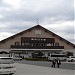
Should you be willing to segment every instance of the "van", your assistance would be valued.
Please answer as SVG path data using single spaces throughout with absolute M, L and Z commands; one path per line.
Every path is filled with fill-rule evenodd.
M 59 58 L 59 60 L 64 61 L 66 61 L 66 55 L 64 54 L 50 54 L 50 56 L 48 56 L 48 60 L 52 61 L 53 60 Z
M 12 57 L 0 57 L 0 75 L 13 75 L 15 73 L 16 69 L 15 64 Z

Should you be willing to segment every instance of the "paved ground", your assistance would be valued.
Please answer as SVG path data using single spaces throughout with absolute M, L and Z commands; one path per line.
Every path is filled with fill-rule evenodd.
M 16 65 L 16 71 L 14 75 L 75 75 L 74 70 L 75 72 L 75 70 L 62 69 L 58 68 L 54 68 L 48 67 L 38 66 L 26 64 L 15 63 Z
M 29 61 L 23 60 L 21 61 L 15 61 L 18 63 L 24 64 L 28 64 L 31 65 L 29 64 L 33 65 L 46 67 L 51 67 L 52 63 L 48 61 Z M 61 69 L 66 69 L 71 70 L 75 70 L 75 62 L 61 62 L 60 70 Z M 57 64 L 56 67 L 57 69 Z

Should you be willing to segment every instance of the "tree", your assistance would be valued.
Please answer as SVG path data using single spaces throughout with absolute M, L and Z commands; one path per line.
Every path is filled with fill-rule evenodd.
M 67 57 L 72 56 L 73 56 L 73 52 L 71 52 L 67 51 L 66 54 Z
M 32 53 L 32 57 L 35 58 L 39 58 L 43 56 L 44 54 L 40 51 L 34 51 L 36 52 Z

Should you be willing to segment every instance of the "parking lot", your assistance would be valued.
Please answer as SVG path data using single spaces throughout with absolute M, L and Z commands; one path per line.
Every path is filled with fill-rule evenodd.
M 38 66 L 49 67 L 50 68 L 52 64 L 52 62 L 48 61 L 31 61 L 24 60 L 20 61 L 15 61 L 16 63 L 25 64 L 34 65 Z M 71 70 L 75 70 L 75 62 L 61 62 L 60 69 L 66 69 Z M 56 67 L 57 69 L 57 64 Z
M 57 68 L 47 67 L 42 65 L 42 66 L 37 65 L 39 66 L 30 64 L 20 63 L 15 63 L 16 67 L 16 71 L 14 75 L 75 75 L 74 70 L 75 72 L 75 70 L 69 69 Z M 36 63 L 36 62 L 35 61 L 35 63 Z M 65 64 L 65 63 L 64 62 L 64 64 Z M 75 65 L 75 64 L 74 63 L 74 65 Z

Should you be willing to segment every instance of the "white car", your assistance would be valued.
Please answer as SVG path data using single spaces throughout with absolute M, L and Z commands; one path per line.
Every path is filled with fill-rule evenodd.
M 20 57 L 15 56 L 17 57 L 13 57 L 13 60 L 22 60 L 22 58 Z
M 0 57 L 0 75 L 11 75 L 15 73 L 16 69 L 15 64 L 12 57 Z
M 73 56 L 69 56 L 71 57 L 67 58 L 67 61 L 70 62 L 74 62 L 75 61 L 75 57 Z

